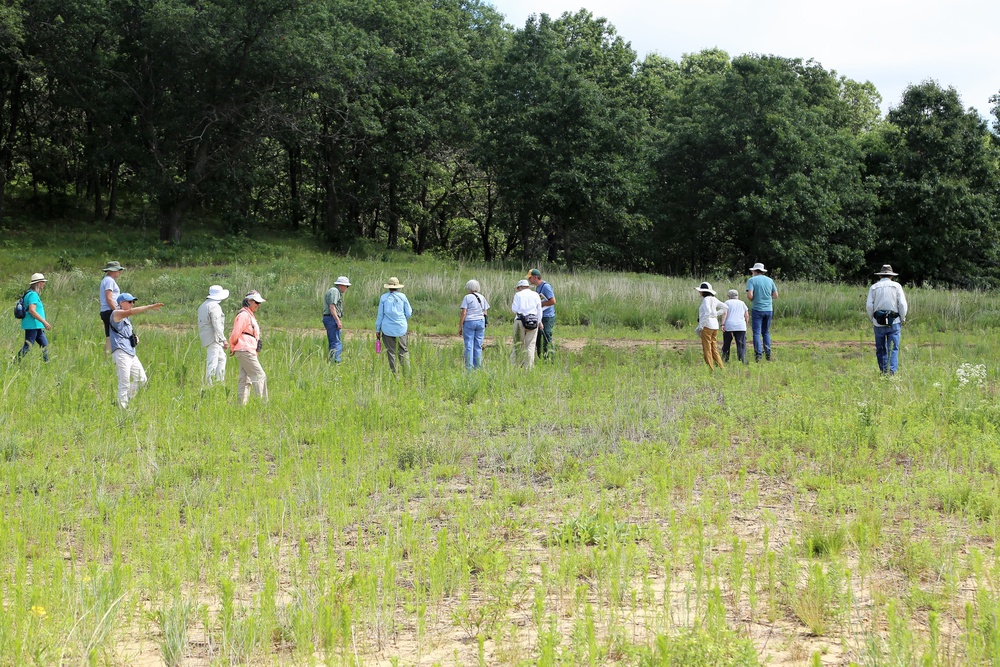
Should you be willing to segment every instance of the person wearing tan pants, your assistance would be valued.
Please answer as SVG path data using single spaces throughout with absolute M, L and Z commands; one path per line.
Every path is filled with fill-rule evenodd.
M 715 367 L 723 367 L 723 362 L 717 347 L 717 335 L 720 328 L 724 326 L 726 316 L 729 308 L 715 297 L 716 292 L 712 288 L 711 283 L 704 282 L 694 289 L 704 297 L 699 309 L 699 322 L 698 327 L 701 339 L 704 359 L 710 370 L 714 371 Z
M 542 311 L 541 300 L 538 294 L 530 289 L 530 283 L 525 279 L 518 282 L 516 286 L 516 293 L 512 302 L 511 310 L 515 314 L 513 347 L 510 359 L 512 364 L 516 364 L 519 356 L 523 354 L 521 366 L 529 369 L 533 367 L 536 354 L 536 343 L 542 318 Z M 532 328 L 527 327 L 526 322 L 533 324 Z
M 236 316 L 229 339 L 231 354 L 236 357 L 239 366 L 238 401 L 240 405 L 245 405 L 248 401 L 251 387 L 265 402 L 268 397 L 267 378 L 258 358 L 258 354 L 262 348 L 261 332 L 255 313 L 265 300 L 257 291 L 251 291 L 244 298 L 241 309 Z

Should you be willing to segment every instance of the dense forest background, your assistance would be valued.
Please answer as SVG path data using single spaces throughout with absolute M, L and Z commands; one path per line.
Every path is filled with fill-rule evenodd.
M 876 87 L 842 77 L 811 60 L 707 50 L 674 61 L 652 54 L 641 61 L 610 24 L 583 10 L 554 19 L 542 14 L 516 29 L 481 0 L 7 0 L 0 9 L 0 225 L 43 219 L 78 225 L 81 209 L 97 220 L 154 220 L 164 241 L 178 243 L 191 216 L 213 216 L 237 234 L 263 230 L 315 235 L 318 241 L 339 249 L 365 238 L 391 247 L 493 260 L 511 258 L 560 264 L 682 274 L 744 270 L 761 260 L 783 277 L 855 280 L 889 261 L 915 282 L 987 287 L 1000 281 L 1000 97 L 993 97 L 994 127 L 963 105 L 956 91 L 931 80 L 911 86 L 883 119 Z

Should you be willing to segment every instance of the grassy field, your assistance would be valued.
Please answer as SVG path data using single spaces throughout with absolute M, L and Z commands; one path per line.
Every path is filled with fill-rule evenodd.
M 581 346 L 528 373 L 507 365 L 504 309 L 523 266 L 488 266 L 373 252 L 332 257 L 295 243 L 193 241 L 189 246 L 161 247 L 134 232 L 123 241 L 91 234 L 42 242 L 19 233 L 0 244 L 1 339 L 7 342 L 0 383 L 0 664 L 654 665 L 813 664 L 914 665 L 996 664 L 1000 659 L 1000 515 L 997 383 L 998 316 L 988 294 L 910 289 L 912 320 L 904 331 L 901 374 L 890 380 L 878 377 L 863 314 L 864 287 L 779 282 L 775 361 L 709 374 L 693 344 L 697 281 L 647 276 L 552 272 L 560 312 L 555 336 Z M 267 346 L 261 358 L 269 377 L 270 403 L 235 407 L 236 364 L 230 362 L 226 385 L 206 390 L 193 313 L 213 281 L 239 292 L 254 286 L 269 300 L 258 312 Z M 95 299 L 104 260 L 125 262 L 122 288 L 168 307 L 135 317 L 150 383 L 125 412 L 114 407 L 115 371 L 104 355 Z M 415 308 L 412 374 L 396 380 L 373 350 L 371 335 L 377 297 L 390 274 L 400 277 Z M 35 351 L 20 364 L 9 363 L 21 340 L 8 308 L 33 270 L 51 278 L 43 296 L 53 328 L 51 364 Z M 484 372 L 465 373 L 455 330 L 464 281 L 478 277 L 496 310 Z M 339 273 L 351 276 L 344 317 L 351 332 L 340 367 L 326 364 L 320 295 Z M 742 283 L 709 276 L 718 289 Z

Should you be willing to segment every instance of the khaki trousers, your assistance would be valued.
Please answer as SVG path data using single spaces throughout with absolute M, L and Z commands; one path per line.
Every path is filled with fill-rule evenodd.
M 267 381 L 266 375 L 258 360 L 258 355 L 254 352 L 241 350 L 234 352 L 239 366 L 238 397 L 238 405 L 245 405 L 248 401 L 251 386 L 256 392 L 265 402 L 268 398 Z
M 397 372 L 397 367 L 401 367 L 404 371 L 408 371 L 410 367 L 406 334 L 398 337 L 388 336 L 383 334 L 381 338 L 388 356 L 389 365 L 390 369 L 393 373 Z
M 710 369 L 714 371 L 716 365 L 721 368 L 724 365 L 716 344 L 718 331 L 717 329 L 703 328 L 701 332 L 701 339 L 704 358 Z
M 525 329 L 521 320 L 517 319 L 514 323 L 514 342 L 510 357 L 511 364 L 518 364 L 518 357 L 523 356 L 520 365 L 525 368 L 532 368 L 534 363 L 536 350 L 536 342 L 539 329 L 529 330 Z

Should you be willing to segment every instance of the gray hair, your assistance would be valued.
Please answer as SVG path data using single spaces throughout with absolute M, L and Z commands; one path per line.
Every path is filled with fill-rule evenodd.
M 732 299 L 738 298 L 739 294 L 737 290 L 733 289 L 729 289 L 727 293 L 727 298 Z
M 467 291 L 472 292 L 480 292 L 481 288 L 480 284 L 477 280 L 473 279 L 466 282 L 466 287 Z

